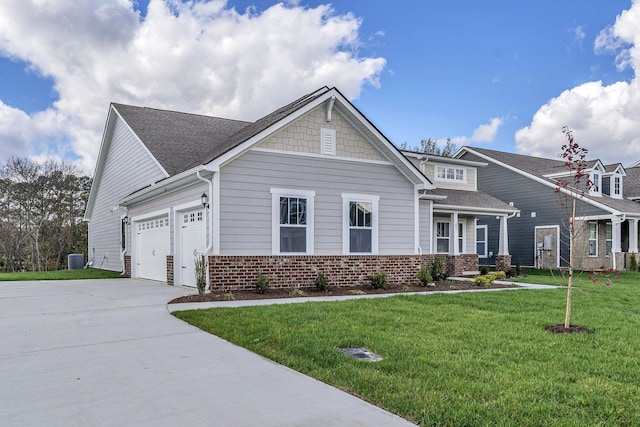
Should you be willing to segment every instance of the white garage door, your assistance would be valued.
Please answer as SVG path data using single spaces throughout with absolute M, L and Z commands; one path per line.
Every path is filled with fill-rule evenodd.
M 181 273 L 181 284 L 185 286 L 196 286 L 195 271 L 195 253 L 201 254 L 204 252 L 206 243 L 206 231 L 203 208 L 180 213 L 180 235 Z
M 167 216 L 137 222 L 136 225 L 137 234 L 136 249 L 137 258 L 136 263 L 136 276 L 142 278 L 165 282 L 167 281 L 166 266 L 166 258 L 170 253 L 170 245 L 169 220 Z

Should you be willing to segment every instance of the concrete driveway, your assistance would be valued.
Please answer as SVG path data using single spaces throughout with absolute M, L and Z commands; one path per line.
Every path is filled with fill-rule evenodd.
M 168 313 L 166 301 L 189 292 L 185 289 L 132 279 L 28 282 L 0 282 L 0 423 L 4 426 L 120 426 L 139 425 L 162 426 L 190 425 L 195 426 L 401 426 L 411 425 L 404 420 L 334 388 L 281 366 L 184 323 Z

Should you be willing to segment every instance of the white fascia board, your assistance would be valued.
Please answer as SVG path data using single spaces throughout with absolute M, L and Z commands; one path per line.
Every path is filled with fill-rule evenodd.
M 197 172 L 205 170 L 203 166 L 199 166 L 150 185 L 135 192 L 118 201 L 119 205 L 127 206 L 132 204 L 136 204 L 151 199 L 158 197 L 168 192 L 193 183 L 202 182 L 197 176 Z
M 424 194 L 420 194 L 419 198 L 421 199 L 430 200 L 444 200 L 448 197 L 444 195 Z
M 435 185 L 426 177 L 405 157 L 403 153 L 388 140 L 374 125 L 347 100 L 345 99 L 336 91 L 340 100 L 340 104 L 351 116 L 355 118 L 374 136 L 373 141 L 365 135 L 363 135 L 367 140 L 375 146 L 380 144 L 386 148 L 389 153 L 394 157 L 391 160 L 402 174 L 415 184 L 420 183 L 424 184 L 424 189 L 436 189 Z M 380 150 L 382 154 L 388 157 L 384 151 Z M 397 161 L 403 167 L 398 167 Z M 349 122 L 349 118 L 345 117 Z
M 463 147 L 463 149 L 470 153 L 475 155 L 511 171 L 555 190 L 557 188 L 561 192 L 590 205 L 609 212 L 616 215 L 621 213 L 617 210 L 579 194 L 574 191 L 559 187 L 555 184 L 550 182 L 545 179 L 536 176 L 520 170 L 512 166 L 494 159 L 481 153 L 475 151 L 468 147 Z
M 89 196 L 84 214 L 83 221 L 90 221 L 92 214 L 96 196 L 95 193 L 104 169 L 105 156 L 113 134 L 114 125 L 113 106 L 110 105 L 105 126 L 97 159 L 93 175 L 93 178 Z
M 480 215 L 494 215 L 515 214 L 521 211 L 518 209 L 508 209 L 488 208 L 476 207 L 462 206 L 450 205 L 434 204 L 434 212 L 443 213 L 450 213 L 457 212 L 472 213 Z
M 483 167 L 489 164 L 485 162 L 480 162 L 468 160 L 459 159 L 452 157 L 436 156 L 432 155 L 401 150 L 402 154 L 408 157 L 412 157 L 420 160 L 424 160 L 442 163 L 445 164 L 463 165 L 468 166 Z
M 251 148 L 255 145 L 299 118 L 337 94 L 333 89 L 328 91 L 322 96 L 310 103 L 299 109 L 282 119 L 225 153 L 205 165 L 205 168 L 212 171 L 219 170 L 221 166 L 231 161 Z
M 163 166 L 159 162 L 152 154 L 147 147 L 139 137 L 122 117 L 114 106 L 112 104 L 112 108 L 120 119 L 124 123 L 127 128 L 134 136 L 136 140 L 148 154 L 153 160 L 156 165 L 166 177 L 170 176 Z

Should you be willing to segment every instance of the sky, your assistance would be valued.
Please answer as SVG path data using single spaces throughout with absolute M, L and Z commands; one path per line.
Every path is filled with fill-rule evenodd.
M 321 86 L 337 87 L 392 143 L 414 147 L 427 137 L 441 141 L 451 138 L 459 147 L 467 145 L 556 159 L 565 140 L 561 129 L 568 125 L 578 143 L 589 150 L 588 158 L 627 166 L 640 159 L 640 0 L 539 0 L 531 3 L 509 0 L 401 0 L 395 1 L 343 0 L 332 3 L 313 0 L 262 1 L 254 0 L 1 0 L 0 5 L 0 166 L 12 155 L 40 160 L 49 157 L 70 159 L 89 175 L 93 174 L 110 102 L 159 108 L 252 121 Z

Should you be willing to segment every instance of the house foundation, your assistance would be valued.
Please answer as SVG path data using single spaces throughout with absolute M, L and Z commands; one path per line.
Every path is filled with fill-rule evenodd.
M 340 287 L 365 286 L 370 284 L 369 277 L 380 270 L 386 273 L 389 286 L 414 285 L 418 283 L 418 273 L 422 264 L 428 263 L 434 259 L 435 255 L 355 255 L 333 256 L 309 255 L 281 256 L 234 256 L 212 255 L 208 257 L 211 289 L 220 291 L 233 290 L 253 290 L 259 273 L 269 278 L 271 287 L 290 289 L 313 287 L 317 276 L 321 272 L 326 276 L 331 286 Z M 478 270 L 478 257 L 474 253 L 456 256 L 447 256 L 446 264 L 449 275 L 460 275 L 465 271 Z
M 496 271 L 503 271 L 508 272 L 511 268 L 511 255 L 497 255 L 495 259 L 495 267 Z

